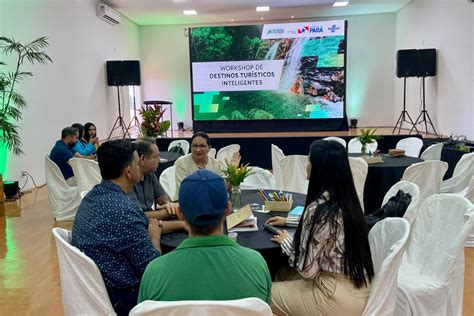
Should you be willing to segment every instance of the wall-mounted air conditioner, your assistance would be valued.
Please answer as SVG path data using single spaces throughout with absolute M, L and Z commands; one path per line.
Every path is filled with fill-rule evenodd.
M 116 11 L 107 5 L 103 3 L 99 3 L 97 6 L 97 16 L 110 24 L 114 25 L 119 24 L 121 20 L 121 16 L 119 12 Z

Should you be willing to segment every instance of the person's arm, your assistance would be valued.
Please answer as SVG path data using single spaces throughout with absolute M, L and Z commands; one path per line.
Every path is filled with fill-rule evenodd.
M 181 182 L 183 181 L 186 176 L 188 176 L 187 171 L 182 160 L 184 158 L 179 158 L 175 163 L 175 172 L 176 190 L 176 194 L 179 194 L 179 190 Z M 182 156 L 185 157 L 187 156 Z
M 74 155 L 74 157 L 78 158 L 89 159 L 95 159 L 95 156 L 89 155 L 85 156 L 87 155 L 83 155 L 78 152 L 77 151 Z
M 153 219 L 149 219 L 148 229 L 148 233 L 151 241 L 156 250 L 158 250 L 161 254 L 161 245 L 160 243 L 162 230 L 162 226 L 160 222 L 157 221 L 159 220 Z

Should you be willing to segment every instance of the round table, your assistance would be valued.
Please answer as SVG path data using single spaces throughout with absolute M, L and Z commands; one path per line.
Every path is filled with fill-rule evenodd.
M 381 207 L 382 202 L 385 195 L 392 186 L 399 181 L 400 181 L 406 168 L 415 163 L 422 162 L 422 159 L 407 156 L 399 157 L 392 157 L 386 154 L 381 154 L 384 163 L 369 164 L 367 177 L 364 188 L 364 204 L 365 214 L 369 214 Z M 361 154 L 348 154 L 352 157 L 357 157 Z
M 262 254 L 268 265 L 272 276 L 273 277 L 277 270 L 281 267 L 287 264 L 288 258 L 282 254 L 280 245 L 271 241 L 272 234 L 263 229 L 263 225 L 267 219 L 273 216 L 287 216 L 287 212 L 276 212 L 262 213 L 254 211 L 253 213 L 257 218 L 257 225 L 259 230 L 255 232 L 242 232 L 238 233 L 237 242 L 242 246 L 250 248 L 255 250 Z M 161 240 L 161 244 L 163 253 L 169 252 L 177 247 L 182 241 L 188 237 L 187 233 L 182 231 L 162 235 Z M 263 203 L 262 198 L 258 195 L 257 190 L 242 190 L 242 205 L 251 204 L 256 203 L 260 205 Z M 304 206 L 306 199 L 305 195 L 296 193 L 292 193 L 293 197 L 293 208 L 296 206 Z M 285 227 L 286 230 L 292 233 L 297 229 L 293 228 Z
M 176 160 L 182 156 L 178 153 L 174 152 L 163 151 L 160 151 L 160 160 L 162 159 L 166 159 L 166 161 L 160 162 L 157 169 L 155 173 L 158 179 L 163 171 L 169 167 L 173 166 Z

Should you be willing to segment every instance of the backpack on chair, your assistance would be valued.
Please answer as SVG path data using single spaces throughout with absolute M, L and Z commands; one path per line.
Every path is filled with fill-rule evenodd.
M 369 230 L 378 222 L 388 217 L 403 217 L 407 209 L 410 204 L 412 199 L 410 194 L 400 190 L 386 202 L 387 203 L 377 210 L 370 214 L 366 216 L 366 220 Z
M 183 148 L 182 148 L 180 143 L 177 143 L 177 144 L 169 149 L 168 152 L 177 153 L 180 155 L 184 155 L 185 154 Z

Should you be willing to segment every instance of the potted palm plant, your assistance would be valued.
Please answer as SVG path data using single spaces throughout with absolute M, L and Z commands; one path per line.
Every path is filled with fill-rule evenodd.
M 19 133 L 19 128 L 17 124 L 22 118 L 22 110 L 27 107 L 27 102 L 17 89 L 19 84 L 28 77 L 34 76 L 31 72 L 23 71 L 22 68 L 27 63 L 33 65 L 37 63 L 44 64 L 52 62 L 51 58 L 47 55 L 44 49 L 49 46 L 47 37 L 41 37 L 27 44 L 23 44 L 11 38 L 0 36 L 0 50 L 6 55 L 14 54 L 16 63 L 11 71 L 1 69 L 0 74 L 0 145 L 5 144 L 8 150 L 18 156 L 24 153 L 21 148 L 21 139 Z M 0 65 L 7 66 L 2 61 Z

